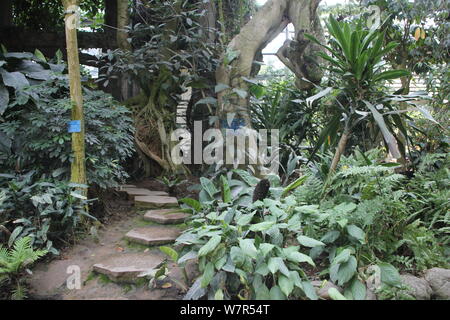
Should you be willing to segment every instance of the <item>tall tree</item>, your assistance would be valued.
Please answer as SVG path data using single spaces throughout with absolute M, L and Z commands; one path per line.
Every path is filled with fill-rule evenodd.
M 295 40 L 287 41 L 280 50 L 278 54 L 284 64 L 298 76 L 298 87 L 305 88 L 307 83 L 300 79 L 305 78 L 316 83 L 321 77 L 321 71 L 307 58 L 312 51 L 321 50 L 317 45 L 306 40 L 303 36 L 305 32 L 316 35 L 320 38 L 322 34 L 322 30 L 318 16 L 316 12 L 320 0 L 269 0 L 240 31 L 230 42 L 225 53 L 222 58 L 222 62 L 217 70 L 216 75 L 219 107 L 217 111 L 219 119 L 225 120 L 228 114 L 234 114 L 237 118 L 242 119 L 247 127 L 252 127 L 248 110 L 249 102 L 249 80 L 254 74 L 257 69 L 253 66 L 257 56 L 261 54 L 261 50 L 287 27 L 290 22 L 295 26 Z

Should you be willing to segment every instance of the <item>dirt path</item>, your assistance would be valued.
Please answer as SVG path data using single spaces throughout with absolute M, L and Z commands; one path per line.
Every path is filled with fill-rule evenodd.
M 73 299 L 88 300 L 103 300 L 122 299 L 145 300 L 165 299 L 169 300 L 182 298 L 183 293 L 180 287 L 169 278 L 173 278 L 184 283 L 181 270 L 173 264 L 169 263 L 170 277 L 163 281 L 157 283 L 150 290 L 148 281 L 140 281 L 135 284 L 118 284 L 112 281 L 106 276 L 93 272 L 93 265 L 102 261 L 113 255 L 136 253 L 140 255 L 154 255 L 162 258 L 166 258 L 159 250 L 157 246 L 151 247 L 131 243 L 124 239 L 124 235 L 130 230 L 137 227 L 145 227 L 155 225 L 155 223 L 143 221 L 144 210 L 130 209 L 127 213 L 122 215 L 119 220 L 110 223 L 99 230 L 96 237 L 90 235 L 71 248 L 62 253 L 60 257 L 54 260 L 37 264 L 33 270 L 33 275 L 29 276 L 30 290 L 29 297 L 35 299 L 54 299 L 69 300 Z M 67 268 L 79 267 L 81 274 L 81 288 L 70 290 L 67 286 L 67 280 L 71 275 Z M 187 267 L 188 275 L 195 273 L 196 266 L 192 264 Z

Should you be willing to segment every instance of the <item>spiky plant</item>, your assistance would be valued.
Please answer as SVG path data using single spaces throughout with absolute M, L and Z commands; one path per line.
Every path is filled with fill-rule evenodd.
M 11 292 L 11 299 L 20 300 L 26 298 L 26 289 L 23 284 L 23 279 L 22 275 L 28 266 L 47 254 L 47 250 L 34 250 L 31 245 L 31 237 L 24 237 L 15 241 L 12 249 L 8 249 L 0 245 L 0 287 L 15 287 Z

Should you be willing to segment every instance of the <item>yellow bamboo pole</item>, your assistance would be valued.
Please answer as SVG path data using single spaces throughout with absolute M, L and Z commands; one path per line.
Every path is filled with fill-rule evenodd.
M 72 150 L 74 157 L 71 167 L 71 182 L 79 184 L 86 184 L 85 153 L 85 133 L 82 92 L 79 60 L 77 34 L 78 20 L 77 14 L 78 0 L 62 0 L 66 14 L 65 15 L 65 27 L 67 51 L 67 57 L 69 73 L 70 94 L 72 105 L 72 121 L 79 121 L 79 132 L 72 132 Z

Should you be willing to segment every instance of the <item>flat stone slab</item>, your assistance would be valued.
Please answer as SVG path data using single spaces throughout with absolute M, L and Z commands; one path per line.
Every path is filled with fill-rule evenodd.
M 126 234 L 125 238 L 130 241 L 145 245 L 149 245 L 151 246 L 156 245 L 160 245 L 172 243 L 178 238 L 182 230 L 178 228 L 163 226 L 148 226 L 150 227 L 137 228 L 133 229 Z
M 120 187 L 114 188 L 119 191 L 123 191 L 124 189 L 137 188 L 139 188 L 135 185 L 127 184 L 123 185 L 118 186 Z
M 119 191 L 124 192 L 126 192 L 130 199 L 130 200 L 134 200 L 134 197 L 139 196 L 164 196 L 168 197 L 170 195 L 169 194 L 163 191 L 152 191 L 147 189 L 141 188 L 126 188 Z
M 179 211 L 176 210 L 178 209 L 164 209 L 160 210 L 152 210 L 147 212 L 144 216 L 144 220 L 153 222 L 166 225 L 167 224 L 179 224 L 184 222 L 190 215 Z
M 155 209 L 164 208 L 171 208 L 178 207 L 178 201 L 175 197 L 161 196 L 146 195 L 144 196 L 136 196 L 135 199 L 135 204 L 137 207 L 148 208 L 157 208 Z
M 106 275 L 113 281 L 122 282 L 131 282 L 150 273 L 153 270 L 165 259 L 161 256 L 149 253 L 117 253 L 119 254 L 114 254 L 106 258 L 93 266 L 93 270 L 98 273 Z

